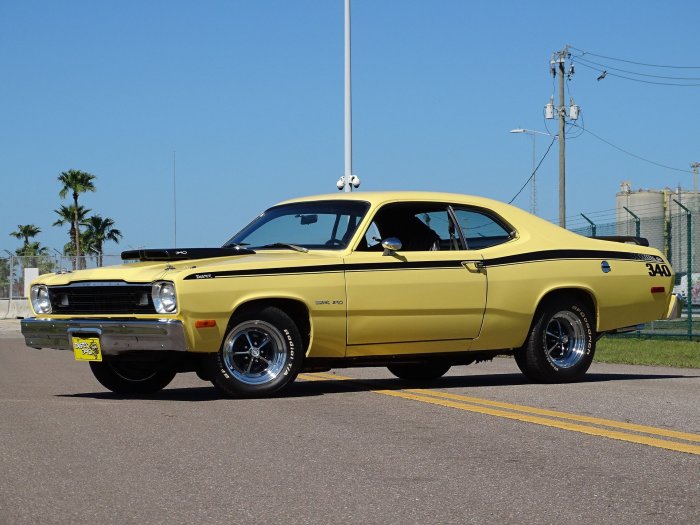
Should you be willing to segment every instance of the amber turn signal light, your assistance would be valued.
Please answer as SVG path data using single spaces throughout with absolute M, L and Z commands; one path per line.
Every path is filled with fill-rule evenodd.
M 199 329 L 204 328 L 215 327 L 216 325 L 216 321 L 214 320 L 197 320 L 195 323 L 195 328 Z

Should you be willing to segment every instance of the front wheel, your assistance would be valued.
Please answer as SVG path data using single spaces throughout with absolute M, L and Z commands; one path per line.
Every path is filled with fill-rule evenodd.
M 547 303 L 539 309 L 525 345 L 515 353 L 515 359 L 521 371 L 530 379 L 537 382 L 552 383 L 576 381 L 582 377 L 589 368 L 594 356 L 596 339 L 593 316 L 588 307 L 574 299 L 563 299 Z
M 113 358 L 98 362 L 89 362 L 91 371 L 100 384 L 112 392 L 123 395 L 146 395 L 155 393 L 163 389 L 172 381 L 176 374 L 173 368 L 168 363 L 162 362 L 130 361 L 124 359 Z
M 215 386 L 226 394 L 236 397 L 257 397 L 269 395 L 282 389 L 293 382 L 301 368 L 304 350 L 299 329 L 291 318 L 283 311 L 273 306 L 250 311 L 234 318 L 231 328 L 228 332 L 218 353 L 212 380 Z

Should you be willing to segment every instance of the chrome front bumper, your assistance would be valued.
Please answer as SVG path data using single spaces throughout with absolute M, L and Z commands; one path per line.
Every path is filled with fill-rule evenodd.
M 21 321 L 21 330 L 27 346 L 35 348 L 48 348 L 62 350 L 72 350 L 71 340 L 72 334 L 98 334 L 103 354 L 114 355 L 133 350 L 162 351 L 188 351 L 183 322 L 176 320 L 157 319 L 149 320 L 119 320 L 79 319 L 75 320 L 26 318 Z

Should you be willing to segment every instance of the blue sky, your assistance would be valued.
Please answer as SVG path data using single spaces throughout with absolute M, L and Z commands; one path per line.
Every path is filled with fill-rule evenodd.
M 52 227 L 59 204 L 58 173 L 75 168 L 96 174 L 98 192 L 81 196 L 81 202 L 96 213 L 114 218 L 125 237 L 120 246 L 108 245 L 106 251 L 116 253 L 131 246 L 165 247 L 173 245 L 173 150 L 176 154 L 178 246 L 218 246 L 266 207 L 289 197 L 333 191 L 343 168 L 343 0 L 119 1 L 57 1 L 5 0 L 0 5 L 0 248 L 15 249 L 20 243 L 8 235 L 19 224 L 37 224 L 42 244 L 60 249 L 68 239 L 67 228 Z M 420 189 L 476 194 L 509 201 L 530 174 L 532 139 L 507 132 L 517 126 L 545 131 L 542 108 L 554 91 L 548 68 L 551 53 L 568 43 L 594 53 L 654 64 L 700 65 L 697 49 L 697 2 L 579 2 L 560 9 L 548 2 L 481 2 L 462 0 L 352 0 L 353 56 L 354 171 L 362 179 L 361 190 Z M 655 161 L 684 169 L 700 158 L 696 130 L 700 87 L 656 86 L 609 77 L 598 83 L 597 72 L 579 66 L 569 87 L 590 130 L 618 146 Z M 667 170 L 636 160 L 586 134 L 567 142 L 567 216 L 613 208 L 620 181 L 631 180 L 634 188 L 692 187 L 692 175 Z M 556 144 L 538 172 L 539 215 L 551 220 L 558 218 Z M 530 209 L 528 187 L 514 204 Z M 700 69 L 661 73 L 700 77 Z M 537 142 L 537 157 L 543 154 L 549 140 L 542 136 Z

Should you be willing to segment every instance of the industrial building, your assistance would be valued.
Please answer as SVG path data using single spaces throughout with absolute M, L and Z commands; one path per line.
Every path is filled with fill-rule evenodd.
M 631 182 L 625 181 L 620 184 L 620 191 L 616 195 L 616 235 L 638 235 L 649 240 L 650 245 L 662 251 L 670 260 L 676 272 L 683 273 L 688 271 L 688 254 L 690 250 L 692 271 L 700 273 L 700 218 L 700 200 L 697 191 L 684 190 L 679 186 L 674 190 L 667 188 L 661 190 L 647 189 L 632 190 Z

